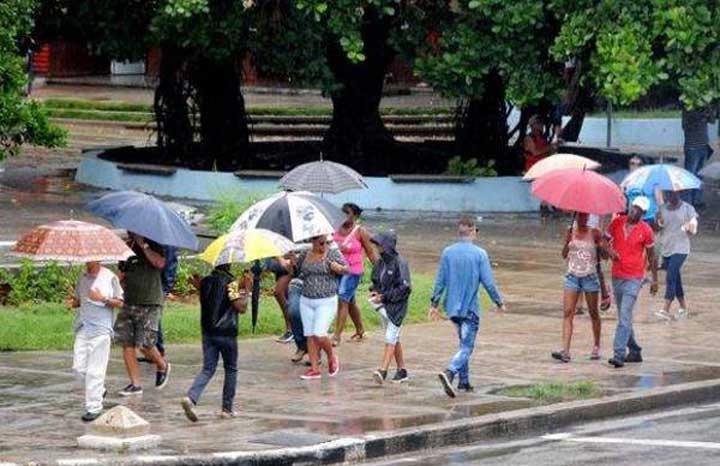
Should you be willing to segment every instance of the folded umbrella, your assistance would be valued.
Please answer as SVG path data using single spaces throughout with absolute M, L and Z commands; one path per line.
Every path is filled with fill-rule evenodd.
M 546 174 L 558 169 L 572 168 L 594 170 L 600 167 L 600 163 L 588 158 L 572 154 L 562 153 L 548 156 L 534 164 L 526 173 L 522 179 L 528 181 L 534 180 Z
M 532 183 L 532 194 L 541 200 L 563 210 L 600 215 L 604 215 L 623 211 L 625 207 L 625 196 L 619 187 L 610 179 L 602 175 L 583 169 L 569 168 L 552 171 L 540 177 Z
M 27 258 L 37 261 L 58 261 L 76 263 L 81 263 L 99 261 L 123 261 L 134 255 L 121 238 L 112 231 L 102 226 L 85 222 L 69 220 L 55 222 L 37 227 L 24 234 L 10 250 L 10 254 L 17 257 Z
M 314 194 L 307 192 L 282 192 L 271 196 L 249 207 L 232 225 L 231 231 L 261 228 L 275 232 L 297 242 L 314 237 L 333 233 L 347 218 L 338 207 Z
M 621 183 L 621 187 L 626 190 L 631 189 L 638 189 L 644 192 L 653 192 L 654 190 L 675 191 L 698 189 L 701 187 L 701 180 L 690 172 L 683 168 L 672 165 L 664 164 L 655 164 L 643 166 L 629 173 Z
M 92 213 L 107 220 L 115 226 L 138 234 L 159 244 L 194 250 L 198 249 L 199 243 L 188 222 L 177 212 L 155 197 L 146 194 L 133 191 L 123 191 L 108 194 L 88 204 L 87 209 Z

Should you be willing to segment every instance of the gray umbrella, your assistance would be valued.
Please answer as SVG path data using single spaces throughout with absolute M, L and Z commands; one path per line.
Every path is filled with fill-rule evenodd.
M 298 191 L 308 191 L 318 193 L 325 193 L 336 194 L 348 190 L 368 188 L 360 174 L 351 168 L 345 165 L 330 161 L 321 160 L 303 164 L 295 168 L 286 174 L 280 181 L 280 186 L 287 190 Z
M 698 173 L 703 177 L 714 180 L 720 180 L 720 161 L 716 161 L 706 165 L 702 170 Z

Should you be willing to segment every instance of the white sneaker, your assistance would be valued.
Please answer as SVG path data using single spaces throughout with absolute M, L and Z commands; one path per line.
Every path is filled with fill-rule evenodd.
M 680 308 L 674 318 L 676 319 L 674 320 L 680 320 L 687 319 L 689 315 L 688 311 L 686 309 Z
M 655 312 L 655 316 L 662 320 L 669 321 L 673 320 L 673 318 L 671 314 L 663 309 L 662 309 Z

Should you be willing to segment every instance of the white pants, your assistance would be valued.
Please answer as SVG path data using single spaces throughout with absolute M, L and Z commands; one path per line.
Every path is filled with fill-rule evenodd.
M 102 411 L 105 377 L 109 359 L 111 344 L 111 338 L 108 334 L 89 338 L 81 329 L 75 336 L 74 350 L 73 369 L 80 381 L 85 387 L 85 404 L 87 412 L 96 413 Z
M 327 336 L 329 328 L 337 313 L 338 301 L 337 295 L 328 298 L 312 299 L 302 296 L 300 300 L 300 310 L 303 327 L 303 332 L 305 336 L 315 336 L 322 337 Z

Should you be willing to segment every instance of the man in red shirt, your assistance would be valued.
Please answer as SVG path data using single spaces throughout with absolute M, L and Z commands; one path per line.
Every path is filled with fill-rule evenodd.
M 657 264 L 654 254 L 654 233 L 650 226 L 641 219 L 650 206 L 650 201 L 643 195 L 634 199 L 628 213 L 616 217 L 607 228 L 607 232 L 611 239 L 612 248 L 611 257 L 613 261 L 612 270 L 612 279 L 616 305 L 618 310 L 618 321 L 614 341 L 614 356 L 607 362 L 616 368 L 623 367 L 625 363 L 642 362 L 641 348 L 637 343 L 633 330 L 633 308 L 645 279 L 646 263 L 650 267 L 652 278 L 650 291 L 653 296 L 658 291 Z

